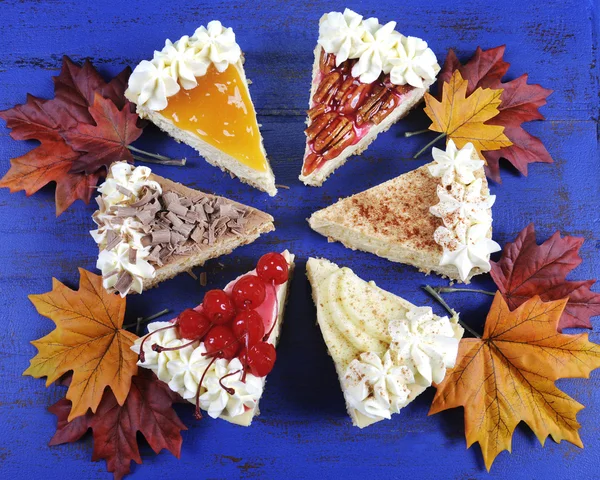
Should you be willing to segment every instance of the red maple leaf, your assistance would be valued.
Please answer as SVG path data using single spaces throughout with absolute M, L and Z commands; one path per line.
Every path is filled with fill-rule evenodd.
M 63 133 L 63 138 L 74 150 L 83 153 L 72 163 L 71 172 L 90 174 L 104 167 L 108 170 L 109 165 L 117 160 L 133 161 L 133 157 L 127 146 L 141 136 L 142 131 L 136 124 L 138 118 L 137 114 L 131 112 L 126 105 L 120 111 L 113 102 L 96 93 L 93 104 L 89 107 L 89 112 L 95 124 L 79 123 L 73 128 Z
M 491 262 L 491 276 L 512 311 L 534 296 L 539 295 L 544 302 L 570 297 L 559 323 L 558 330 L 575 327 L 582 328 L 592 328 L 590 317 L 600 315 L 600 294 L 589 290 L 596 280 L 574 281 L 566 280 L 566 276 L 582 262 L 579 251 L 583 243 L 583 238 L 566 236 L 561 239 L 559 231 L 541 245 L 537 245 L 534 225 L 530 224 L 520 233 L 514 242 L 505 244 L 501 259 L 497 262 Z
M 57 416 L 57 431 L 49 442 L 50 446 L 78 441 L 91 427 L 93 434 L 94 447 L 92 460 L 106 459 L 107 470 L 114 473 L 115 479 L 120 479 L 130 472 L 130 462 L 142 463 L 136 436 L 139 431 L 157 455 L 163 448 L 168 450 L 179 459 L 182 443 L 181 430 L 187 430 L 171 406 L 177 401 L 178 396 L 173 392 L 149 370 L 141 369 L 139 373 L 132 378 L 131 388 L 123 406 L 119 406 L 112 392 L 107 388 L 95 414 L 91 413 L 74 418 L 71 422 L 67 421 L 71 407 L 71 402 L 64 398 L 49 407 L 49 411 Z
M 55 79 L 55 98 L 47 100 L 28 95 L 26 103 L 0 112 L 0 118 L 4 119 L 12 137 L 17 140 L 38 140 L 41 145 L 22 156 L 11 160 L 11 168 L 0 181 L 0 187 L 9 188 L 11 192 L 23 190 L 29 196 L 50 182 L 56 182 L 55 200 L 57 217 L 76 200 L 81 199 L 88 203 L 99 178 L 105 174 L 105 166 L 113 161 L 123 159 L 132 160 L 131 154 L 115 147 L 118 136 L 121 142 L 132 141 L 139 137 L 141 130 L 137 125 L 138 117 L 132 113 L 132 105 L 123 97 L 130 71 L 128 67 L 109 82 L 105 82 L 88 60 L 80 67 L 65 56 L 60 74 Z M 103 155 L 74 148 L 65 142 L 67 133 L 80 130 L 84 132 L 87 125 L 98 136 L 103 134 L 107 137 L 104 146 L 112 146 Z M 101 118 L 101 128 L 95 122 L 96 116 L 101 117 L 105 113 L 108 119 Z M 96 104 L 95 96 L 101 97 Z M 82 165 L 89 160 L 92 164 Z M 95 148 L 100 140 L 96 139 Z
M 443 67 L 438 77 L 438 88 L 441 93 L 443 83 L 449 80 L 453 72 L 458 69 L 464 79 L 468 80 L 467 96 L 471 94 L 477 87 L 497 89 L 503 89 L 498 115 L 486 123 L 493 125 L 505 126 L 504 134 L 513 142 L 512 146 L 493 151 L 484 152 L 487 165 L 486 170 L 488 177 L 497 182 L 501 182 L 499 167 L 499 158 L 505 158 L 515 166 L 522 174 L 527 175 L 529 163 L 537 162 L 552 163 L 552 158 L 540 140 L 527 132 L 520 126 L 524 122 L 543 119 L 538 109 L 546 103 L 546 98 L 553 92 L 538 85 L 527 84 L 527 74 L 523 75 L 514 80 L 503 83 L 501 80 L 511 65 L 503 60 L 505 45 L 485 51 L 478 47 L 473 57 L 465 65 L 461 64 L 453 50 L 449 50 Z

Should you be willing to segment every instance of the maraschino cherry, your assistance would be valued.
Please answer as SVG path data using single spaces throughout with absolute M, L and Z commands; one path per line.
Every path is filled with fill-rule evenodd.
M 287 261 L 283 255 L 275 252 L 271 252 L 262 256 L 257 263 L 256 273 L 266 283 L 271 285 L 274 293 L 275 303 L 275 311 L 277 316 L 279 310 L 279 303 L 276 286 L 285 283 L 289 277 L 289 269 Z M 269 330 L 263 337 L 263 341 L 267 341 L 269 338 L 277 322 L 277 319 L 275 319 Z
M 237 281 L 233 287 L 232 294 L 233 301 L 236 307 L 241 310 L 246 310 L 255 309 L 261 305 L 265 299 L 266 294 L 264 281 L 259 277 L 255 275 L 245 275 Z
M 230 298 L 225 291 L 216 289 L 215 290 L 211 290 L 206 293 L 203 302 L 203 310 L 213 324 L 218 325 L 223 325 L 228 323 L 234 318 L 236 313 L 235 308 Z
M 281 254 L 274 252 L 263 255 L 258 261 L 256 270 L 257 274 L 265 283 L 270 284 L 280 285 L 284 283 L 288 280 L 288 264 L 285 258 Z

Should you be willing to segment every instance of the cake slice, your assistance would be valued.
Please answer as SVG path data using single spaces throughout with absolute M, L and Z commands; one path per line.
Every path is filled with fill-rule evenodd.
M 191 37 L 186 35 L 173 43 L 167 39 L 163 50 L 154 52 L 152 61 L 143 60 L 134 70 L 130 77 L 125 96 L 137 106 L 137 113 L 142 118 L 146 118 L 178 141 L 185 143 L 197 150 L 209 163 L 235 175 L 241 180 L 273 196 L 277 193 L 274 176 L 267 158 L 243 66 L 243 55 L 231 28 L 224 28 L 219 21 L 211 21 L 206 27 L 200 26 Z
M 435 161 L 313 213 L 309 220 L 310 227 L 332 241 L 339 241 L 349 248 L 370 252 L 393 261 L 411 265 L 426 273 L 434 272 L 455 281 L 468 283 L 473 276 L 490 270 L 490 254 L 501 249 L 492 239 L 492 207 L 496 196 L 490 195 L 483 167 L 483 161 L 479 160 L 472 144 L 468 144 L 459 151 L 451 140 L 445 152 L 434 147 L 433 154 Z
M 265 255 L 257 262 L 257 268 L 235 279 L 222 290 L 212 290 L 207 292 L 202 303 L 193 309 L 186 310 L 169 322 L 156 322 L 149 324 L 147 335 L 137 340 L 132 349 L 141 356 L 137 365 L 153 370 L 159 378 L 184 399 L 196 405 L 196 418 L 202 418 L 200 410 L 204 410 L 213 418 L 220 418 L 241 426 L 249 426 L 255 416 L 259 414 L 259 402 L 264 390 L 266 377 L 273 367 L 276 356 L 275 348 L 279 338 L 289 286 L 294 268 L 294 255 L 285 250 L 282 254 L 270 253 Z
M 334 362 L 346 403 L 347 410 L 354 425 L 363 428 L 384 419 L 390 419 L 392 413 L 397 413 L 433 383 L 440 383 L 446 374 L 446 370 L 453 367 L 458 353 L 458 343 L 464 333 L 456 315 L 451 318 L 435 316 L 430 307 L 417 307 L 404 299 L 363 280 L 348 268 L 342 268 L 325 259 L 310 258 L 307 263 L 307 275 L 312 288 L 313 299 L 317 309 L 317 320 L 330 355 Z
M 147 166 L 133 167 L 124 161 L 112 164 L 106 180 L 98 189 L 100 195 L 96 198 L 99 208 L 92 216 L 98 228 L 90 232 L 99 247 L 97 268 L 102 271 L 104 287 L 111 292 L 118 292 L 122 297 L 132 292 L 139 293 L 192 268 L 203 264 L 208 260 L 229 253 L 239 246 L 253 242 L 263 233 L 274 230 L 273 217 L 256 209 L 225 198 L 198 191 L 153 174 Z
M 424 40 L 414 37 L 406 37 L 394 30 L 396 21 L 381 26 L 376 18 L 365 19 L 347 8 L 343 13 L 333 12 L 323 15 L 320 21 L 318 42 L 315 52 L 306 134 L 307 140 L 300 180 L 310 186 L 320 186 L 333 171 L 346 162 L 349 156 L 362 153 L 379 133 L 386 131 L 421 101 L 440 69 L 435 55 Z

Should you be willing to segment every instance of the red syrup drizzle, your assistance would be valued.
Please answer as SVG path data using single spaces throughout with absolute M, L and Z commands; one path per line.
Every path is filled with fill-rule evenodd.
M 322 49 L 319 64 L 318 86 L 311 100 L 311 107 L 308 113 L 310 124 L 306 130 L 309 152 L 304 160 L 303 175 L 309 175 L 318 169 L 322 168 L 325 163 L 341 154 L 347 148 L 356 144 L 366 136 L 371 127 L 381 122 L 401 103 L 402 99 L 413 87 L 409 85 L 395 85 L 391 83 L 389 74 L 381 74 L 377 80 L 369 84 L 365 84 L 351 75 L 351 70 L 357 60 L 346 60 L 336 67 L 334 54 L 327 54 Z
M 186 343 L 176 347 L 166 347 L 153 343 L 152 350 L 156 352 L 179 350 L 198 342 L 204 341 L 207 351 L 202 355 L 211 358 L 201 377 L 195 397 L 195 419 L 202 419 L 199 402 L 201 387 L 207 372 L 215 361 L 219 358 L 230 360 L 237 357 L 243 365 L 242 369 L 231 372 L 219 379 L 219 385 L 230 395 L 235 394 L 235 390 L 221 383 L 226 378 L 242 372 L 241 381 L 245 383 L 247 371 L 258 377 L 263 377 L 269 374 L 276 360 L 275 348 L 267 342 L 278 320 L 279 306 L 276 286 L 287 282 L 289 274 L 287 260 L 279 253 L 269 253 L 262 256 L 257 265 L 256 274 L 250 273 L 240 277 L 229 291 L 211 290 L 205 296 L 203 303 L 194 309 L 184 310 L 171 325 L 158 329 L 144 337 L 140 345 L 139 361 L 145 362 L 144 343 L 156 333 L 175 327 L 180 338 L 185 333 L 193 333 Z M 259 311 L 263 311 L 266 316 L 270 310 L 264 305 L 266 297 L 265 286 L 270 284 L 274 297 L 275 309 L 271 324 L 266 323 Z M 266 326 L 271 327 L 265 335 Z M 248 360 L 250 351 L 251 365 Z

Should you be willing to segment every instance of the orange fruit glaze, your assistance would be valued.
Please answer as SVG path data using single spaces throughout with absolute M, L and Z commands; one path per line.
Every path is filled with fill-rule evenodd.
M 238 70 L 234 65 L 230 65 L 223 73 L 219 72 L 211 63 L 205 75 L 197 78 L 198 85 L 191 90 L 180 89 L 178 93 L 168 98 L 168 106 L 159 113 L 172 120 L 177 127 L 196 135 L 201 139 L 236 159 L 243 164 L 257 171 L 266 171 L 268 163 L 260 145 L 261 140 L 255 113 L 248 91 Z

